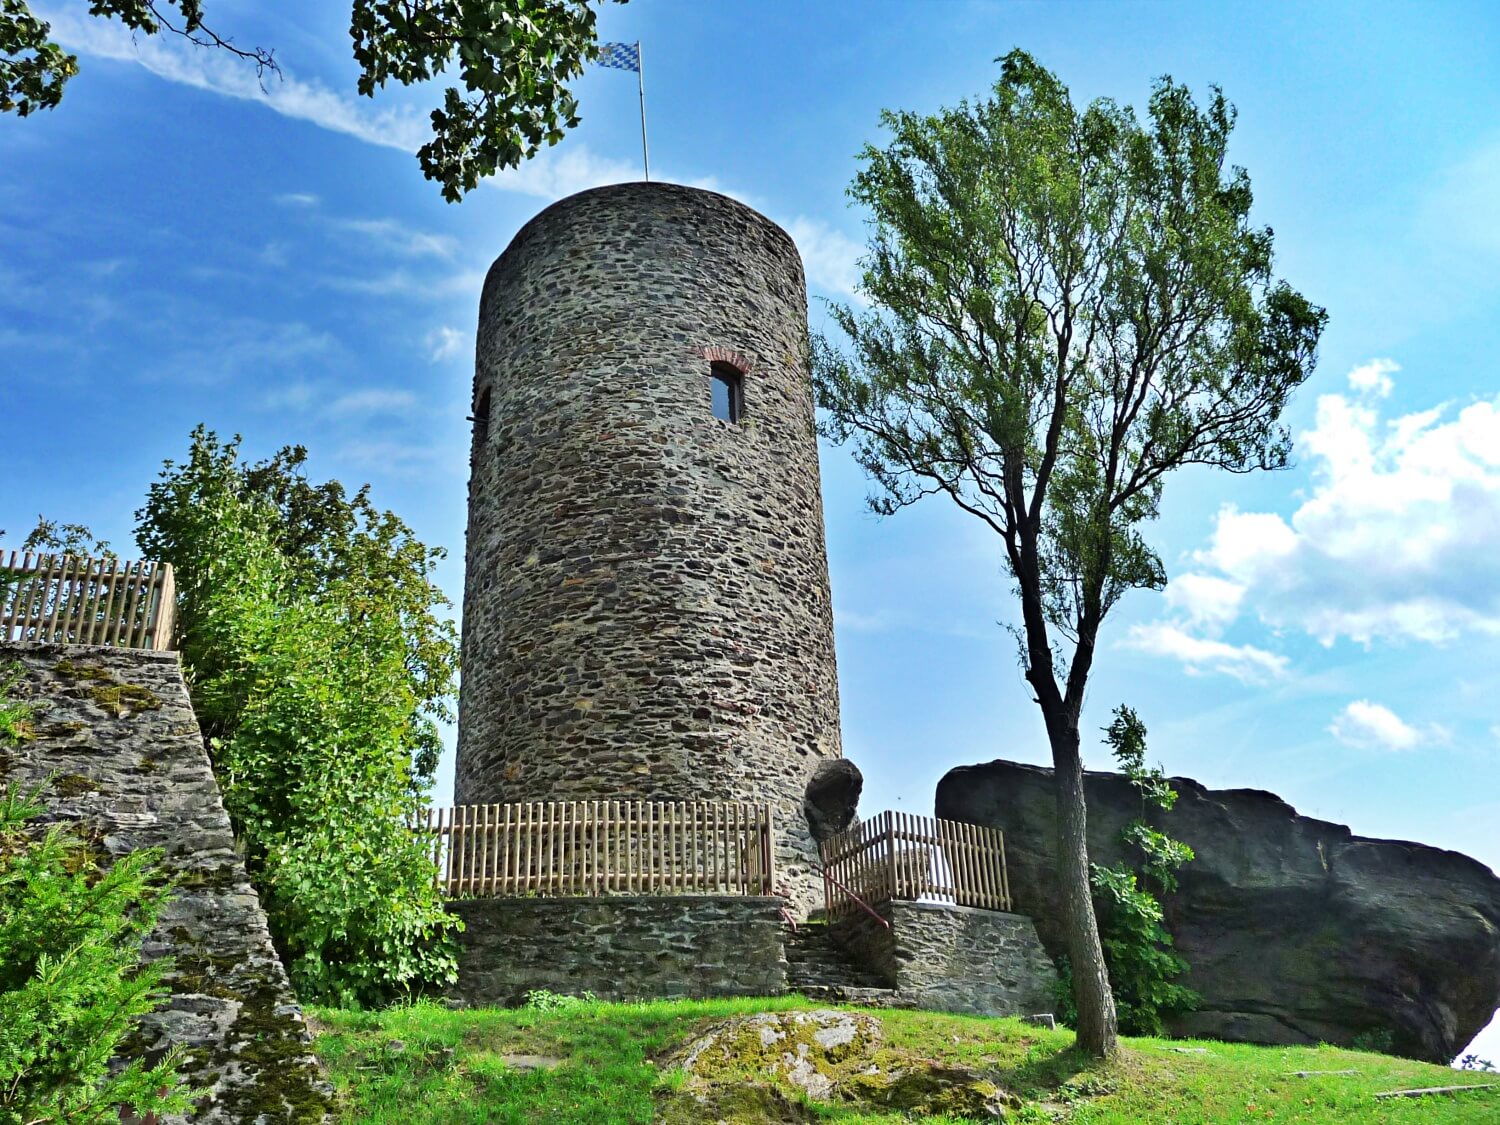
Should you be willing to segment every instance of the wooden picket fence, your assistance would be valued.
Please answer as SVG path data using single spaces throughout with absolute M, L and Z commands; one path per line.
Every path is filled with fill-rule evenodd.
M 539 895 L 697 894 L 770 895 L 773 887 L 772 812 L 769 804 L 710 801 L 666 802 L 618 801 L 578 801 L 472 805 L 428 810 L 417 829 L 430 835 L 437 885 L 449 898 Z
M 7 563 L 0 555 L 0 640 L 102 645 L 161 651 L 172 649 L 175 618 L 175 585 L 169 563 L 11 552 Z
M 929 901 L 1007 911 L 1011 908 L 1003 833 L 996 829 L 959 822 L 887 811 L 864 821 L 822 843 L 826 908 L 830 918 L 845 916 L 882 901 L 896 899 Z

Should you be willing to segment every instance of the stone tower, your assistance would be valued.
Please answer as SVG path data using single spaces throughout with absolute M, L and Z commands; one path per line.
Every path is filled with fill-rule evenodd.
M 801 259 L 789 235 L 754 210 L 716 193 L 659 183 L 632 183 L 581 192 L 550 207 L 525 226 L 493 265 L 485 282 L 478 326 L 456 791 L 457 803 L 602 799 L 771 801 L 776 805 L 778 869 L 805 907 L 815 886 L 803 863 L 814 852 L 802 810 L 803 790 L 817 765 L 841 754 L 835 657 L 806 336 L 806 293 Z

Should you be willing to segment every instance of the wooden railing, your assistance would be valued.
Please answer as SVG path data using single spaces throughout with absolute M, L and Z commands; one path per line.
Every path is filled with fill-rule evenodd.
M 830 919 L 859 912 L 861 901 L 870 906 L 889 899 L 920 900 L 1008 911 L 1011 907 L 1003 835 L 998 829 L 889 811 L 862 822 L 821 844 L 826 906 Z
M 438 885 L 449 897 L 548 895 L 683 894 L 770 895 L 773 887 L 771 806 L 731 802 L 574 801 L 478 805 L 428 810 L 418 829 L 430 835 Z
M 91 644 L 163 651 L 172 649 L 175 614 L 175 590 L 171 566 L 166 563 L 12 552 L 7 563 L 0 554 L 0 641 L 34 641 L 73 644 Z

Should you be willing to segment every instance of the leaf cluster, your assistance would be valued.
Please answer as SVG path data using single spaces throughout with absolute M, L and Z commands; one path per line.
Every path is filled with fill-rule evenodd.
M 151 1066 L 138 1059 L 112 1074 L 109 1064 L 141 1016 L 155 1009 L 167 994 L 160 981 L 170 961 L 141 965 L 141 947 L 171 891 L 154 866 L 161 856 L 154 850 L 138 851 L 103 866 L 72 828 L 56 823 L 41 833 L 27 823 L 43 813 L 37 795 L 8 784 L 0 795 L 0 1123 L 99 1125 L 120 1120 L 122 1107 L 166 1113 L 185 1111 L 190 1096 L 175 1072 L 180 1056 L 172 1051 Z
M 444 198 L 455 203 L 484 176 L 516 165 L 559 140 L 579 122 L 578 103 L 567 87 L 598 54 L 594 11 L 589 0 L 354 0 L 351 22 L 355 61 L 362 67 L 357 90 L 368 97 L 390 80 L 406 85 L 430 80 L 457 66 L 459 82 L 444 89 L 442 105 L 431 112 L 434 137 L 417 151 L 424 176 L 441 184 Z
M 294 446 L 257 465 L 240 462 L 238 437 L 226 443 L 199 426 L 184 464 L 168 462 L 138 515 L 137 537 L 144 552 L 173 564 L 178 581 L 180 648 L 196 713 L 207 736 L 227 808 L 245 844 L 246 861 L 293 982 L 304 999 L 376 1004 L 426 983 L 452 981 L 455 955 L 430 859 L 410 825 L 423 800 L 438 753 L 436 719 L 450 715 L 457 667 L 457 642 L 451 622 L 437 613 L 450 605 L 430 579 L 441 552 L 424 546 L 393 513 L 376 511 L 365 487 L 350 496 L 337 481 L 312 485 L 300 473 L 307 452 Z

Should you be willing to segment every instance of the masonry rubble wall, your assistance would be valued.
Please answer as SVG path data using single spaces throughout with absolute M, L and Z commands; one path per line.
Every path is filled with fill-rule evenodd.
M 458 981 L 451 994 L 471 1005 L 517 1005 L 534 989 L 570 995 L 591 992 L 603 1000 L 658 998 L 775 995 L 787 990 L 787 971 L 783 939 L 782 900 L 772 896 L 666 896 L 522 898 L 475 898 L 451 902 L 448 909 L 463 920 Z
M 807 338 L 806 285 L 792 238 L 768 219 L 721 194 L 665 183 L 627 183 L 586 191 L 555 203 L 524 226 L 488 273 L 478 324 L 455 798 L 457 804 L 560 800 L 740 800 L 775 804 L 777 871 L 798 910 L 816 905 L 822 885 L 809 868 L 818 853 L 801 808 L 805 787 L 819 765 L 840 756 L 838 689 Z M 717 360 L 741 369 L 744 411 L 738 423 L 714 417 L 710 371 Z
M 898 1006 L 994 1016 L 1026 1015 L 1054 1010 L 1057 974 L 1039 939 L 1031 918 L 1023 915 L 945 904 L 890 900 L 872 906 L 890 925 L 887 929 L 861 911 L 834 924 L 834 937 L 854 959 L 896 992 L 891 1002 Z
M 129 1052 L 135 1057 L 178 1045 L 186 1050 L 185 1076 L 203 1093 L 192 1114 L 163 1121 L 231 1125 L 263 1120 L 293 1125 L 326 1120 L 333 1096 L 310 1049 L 311 1038 L 270 938 L 265 917 L 239 856 L 189 699 L 176 653 L 101 647 L 0 643 L 0 668 L 20 669 L 11 694 L 33 708 L 32 738 L 0 752 L 0 785 L 42 786 L 43 822 L 74 822 L 112 858 L 146 847 L 160 848 L 178 889 L 143 948 L 148 960 L 171 955 L 175 964 L 164 980 L 172 995 L 161 1009 L 145 1017 Z

